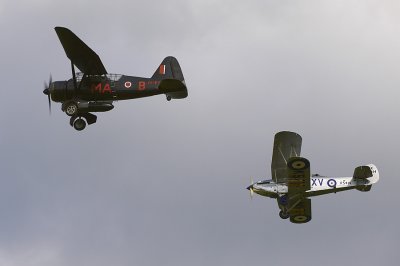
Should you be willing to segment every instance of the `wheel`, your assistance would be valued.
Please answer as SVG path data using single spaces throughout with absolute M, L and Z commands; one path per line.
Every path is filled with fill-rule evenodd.
M 86 126 L 86 124 L 85 120 L 81 119 L 83 118 L 79 118 L 75 120 L 73 125 L 75 129 L 79 131 L 83 130 Z
M 288 203 L 288 199 L 287 195 L 284 195 L 278 198 L 279 205 L 280 204 L 286 206 Z
M 65 112 L 68 116 L 72 116 L 76 114 L 77 114 L 78 110 L 78 107 L 76 103 L 72 102 L 71 102 L 67 104 L 65 108 Z
M 172 97 L 168 95 L 166 97 L 167 101 L 171 101 Z
M 307 168 L 309 168 L 310 164 L 308 160 L 304 158 L 295 158 L 297 159 L 292 159 L 292 160 L 288 162 L 288 167 L 292 170 L 303 170 Z
M 281 210 L 279 213 L 280 218 L 284 219 L 288 219 L 290 216 L 288 213 Z
M 301 223 L 306 223 L 310 221 L 311 219 L 311 217 L 304 215 L 297 215 L 291 218 L 291 222 L 300 224 Z

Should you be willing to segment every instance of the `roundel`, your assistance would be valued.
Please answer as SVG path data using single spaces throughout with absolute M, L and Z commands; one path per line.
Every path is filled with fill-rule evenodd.
M 125 88 L 130 88 L 132 85 L 133 84 L 129 81 L 128 81 L 124 83 Z
M 309 163 L 308 160 L 307 160 L 303 158 L 299 158 L 297 159 L 296 159 L 291 162 L 290 163 L 290 168 L 294 170 L 301 170 L 306 168 L 309 167 Z
M 294 221 L 299 222 L 304 222 L 308 220 L 308 217 L 303 215 L 297 215 L 299 216 L 295 216 L 294 219 L 293 217 Z
M 332 188 L 335 188 L 336 186 L 336 180 L 332 179 L 330 179 L 327 181 L 327 185 Z

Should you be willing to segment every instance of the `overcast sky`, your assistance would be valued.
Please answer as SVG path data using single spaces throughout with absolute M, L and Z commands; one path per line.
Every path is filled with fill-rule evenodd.
M 400 178 L 398 168 L 400 120 L 399 92 L 400 88 L 400 2 L 393 0 L 288 1 L 282 0 L 214 1 L 210 0 L 130 1 L 116 0 L 110 1 L 0 0 L 0 71 L 1 75 L 0 140 L 0 266 L 16 266 L 195 265 L 351 265 L 397 265 L 399 258 L 400 232 L 398 211 Z M 69 119 L 55 102 L 50 117 L 43 85 L 51 73 L 54 80 L 65 80 L 71 77 L 69 62 L 54 30 L 55 25 L 68 27 L 98 53 L 108 72 L 150 77 L 165 56 L 172 55 L 178 59 L 186 79 L 189 98 L 167 102 L 163 95 L 143 99 L 116 102 L 114 111 L 99 114 L 97 123 L 79 133 L 69 126 Z M 312 198 L 313 219 L 310 223 L 298 225 L 279 219 L 276 200 L 255 196 L 252 201 L 246 188 L 251 180 L 269 179 L 274 134 L 282 130 L 296 131 L 303 137 L 302 155 L 310 160 L 313 173 L 335 176 L 351 176 L 355 166 L 373 163 L 378 167 L 382 179 L 367 193 L 352 191 Z

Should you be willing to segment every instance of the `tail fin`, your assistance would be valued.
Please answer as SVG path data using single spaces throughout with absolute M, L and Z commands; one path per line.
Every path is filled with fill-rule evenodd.
M 167 100 L 176 99 L 186 98 L 188 95 L 183 74 L 179 64 L 176 58 L 169 56 L 164 59 L 157 70 L 156 70 L 151 79 L 157 80 L 161 80 L 159 87 L 159 89 L 165 93 L 167 97 Z
M 376 166 L 372 164 L 368 164 L 368 165 L 356 167 L 354 171 L 353 178 L 357 180 L 357 182 L 360 185 L 356 185 L 356 189 L 360 191 L 369 191 L 374 183 L 378 182 L 379 178 L 379 174 L 378 170 Z
M 171 56 L 169 56 L 164 59 L 151 78 L 157 80 L 172 79 L 176 79 L 182 82 L 184 79 L 182 71 L 178 62 L 177 59 Z

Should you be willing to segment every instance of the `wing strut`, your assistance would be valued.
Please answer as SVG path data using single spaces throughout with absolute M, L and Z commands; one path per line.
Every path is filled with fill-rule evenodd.
M 298 205 L 301 201 L 301 199 L 300 199 L 296 201 L 291 207 L 286 210 L 286 212 L 289 212 Z
M 278 149 L 280 153 L 281 154 L 283 159 L 284 159 L 284 160 L 287 165 L 287 161 L 279 145 Z
M 297 153 L 294 145 L 291 146 L 292 152 L 296 155 L 294 156 L 299 157 L 299 155 Z
M 71 59 L 71 68 L 72 74 L 74 85 L 75 91 L 79 90 L 78 89 L 76 77 L 74 65 L 73 61 Z

